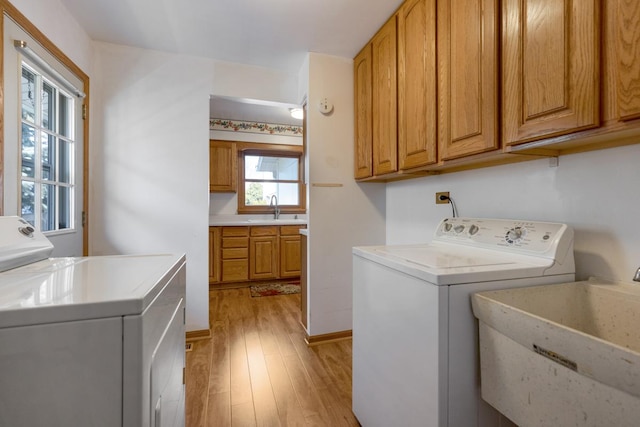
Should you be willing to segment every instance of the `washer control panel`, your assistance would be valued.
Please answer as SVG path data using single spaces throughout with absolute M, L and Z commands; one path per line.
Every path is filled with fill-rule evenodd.
M 444 241 L 467 244 L 471 246 L 484 247 L 506 250 L 515 250 L 540 253 L 551 251 L 558 245 L 563 238 L 573 238 L 572 230 L 564 224 L 546 222 L 474 218 L 446 218 L 439 224 L 434 237 L 434 241 Z

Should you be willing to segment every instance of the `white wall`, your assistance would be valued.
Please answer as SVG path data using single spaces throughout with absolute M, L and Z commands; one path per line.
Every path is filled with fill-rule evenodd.
M 91 76 L 92 48 L 91 40 L 87 34 L 72 16 L 63 4 L 58 0 L 11 0 L 10 2 L 24 15 L 78 66 L 88 75 Z
M 308 207 L 308 228 L 309 232 L 308 255 L 308 334 L 312 336 L 352 329 L 352 247 L 360 245 L 383 244 L 385 239 L 385 184 L 357 184 L 353 177 L 353 143 L 354 127 L 353 104 L 353 60 L 311 53 L 308 62 L 307 160 L 309 164 Z M 326 116 L 319 112 L 316 105 L 325 96 L 334 102 L 334 112 Z M 316 184 L 340 184 L 340 187 L 321 187 Z M 307 71 L 307 63 L 302 69 Z
M 606 279 L 629 281 L 640 264 L 640 227 L 638 223 L 640 208 L 640 168 L 637 163 L 640 158 L 640 145 L 636 145 L 559 157 L 559 167 L 550 167 L 547 159 L 392 183 L 387 184 L 387 244 L 428 242 L 440 219 L 451 215 L 451 205 L 435 205 L 435 191 L 450 191 L 461 216 L 524 219 L 564 222 L 574 227 L 577 279 L 581 280 L 593 275 Z
M 95 43 L 95 89 L 92 103 L 91 166 L 91 254 L 145 253 L 164 252 L 187 253 L 187 330 L 208 329 L 208 232 L 209 194 L 208 190 L 209 98 L 211 94 L 234 95 L 233 90 L 240 96 L 289 102 L 296 101 L 289 96 L 297 91 L 297 79 L 261 68 L 219 63 L 207 59 L 127 47 L 104 43 Z

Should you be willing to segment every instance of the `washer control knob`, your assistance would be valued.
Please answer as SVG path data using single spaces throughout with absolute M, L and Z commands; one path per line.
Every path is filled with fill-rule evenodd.
M 450 223 L 445 223 L 443 229 L 444 227 L 444 231 L 447 232 L 451 231 L 452 227 L 452 224 Z
M 465 227 L 464 225 L 458 225 L 454 227 L 454 231 L 457 233 L 460 233 L 464 231 Z
M 479 227 L 476 225 L 474 224 L 470 226 L 468 231 L 469 235 L 474 235 L 479 231 Z
M 524 228 L 520 227 L 514 227 L 507 232 L 505 238 L 507 242 L 511 244 L 520 240 L 524 235 L 526 231 Z

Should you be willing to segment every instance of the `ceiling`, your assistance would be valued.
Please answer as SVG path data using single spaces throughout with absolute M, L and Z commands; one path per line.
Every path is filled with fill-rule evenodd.
M 293 125 L 302 126 L 302 120 L 291 117 L 290 108 L 299 107 L 294 105 L 276 103 L 247 99 L 234 98 L 215 96 L 210 96 L 210 118 L 244 121 L 262 122 L 273 124 Z
M 308 51 L 352 58 L 401 4 L 402 0 L 60 0 L 67 8 L 93 40 L 150 49 L 208 57 L 218 60 L 266 67 L 294 73 L 298 73 Z
M 403 0 L 60 0 L 93 40 L 162 51 L 206 57 L 217 60 L 270 68 L 298 74 L 308 51 L 349 58 L 353 58 L 364 45 L 398 7 Z M 283 124 L 301 124 L 300 120 L 291 119 L 288 105 L 279 105 L 248 100 L 212 97 L 210 117 L 235 120 L 244 120 Z

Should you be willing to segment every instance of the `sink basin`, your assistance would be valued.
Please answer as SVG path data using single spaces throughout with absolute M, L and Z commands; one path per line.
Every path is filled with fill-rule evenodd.
M 474 315 L 479 319 L 482 397 L 518 425 L 599 425 L 636 426 L 640 417 L 640 284 L 609 283 L 592 279 L 590 281 L 483 292 L 474 294 L 472 300 Z

